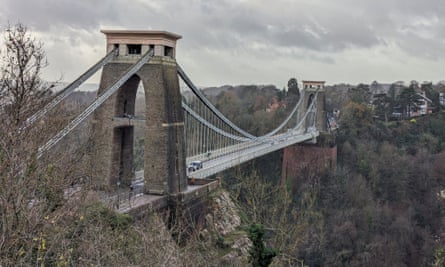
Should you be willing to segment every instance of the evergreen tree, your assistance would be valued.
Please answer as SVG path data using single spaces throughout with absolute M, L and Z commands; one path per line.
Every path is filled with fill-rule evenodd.
M 293 108 L 295 104 L 299 101 L 300 97 L 300 93 L 297 79 L 293 78 L 291 78 L 288 82 L 288 105 L 289 103 L 288 108 Z
M 421 97 L 419 96 L 415 90 L 415 88 L 412 84 L 408 87 L 404 88 L 400 94 L 399 98 L 399 102 L 402 110 L 402 114 L 404 118 L 410 118 L 412 113 L 412 111 L 416 110 L 419 103 Z
M 269 266 L 273 259 L 278 253 L 273 249 L 264 245 L 264 229 L 263 225 L 259 224 L 252 224 L 248 229 L 248 238 L 252 241 L 252 245 L 249 250 L 250 257 L 249 260 L 252 264 L 253 267 L 265 267 Z
M 299 91 L 298 82 L 296 78 L 290 78 L 290 80 L 288 82 L 288 93 L 290 94 L 299 95 Z

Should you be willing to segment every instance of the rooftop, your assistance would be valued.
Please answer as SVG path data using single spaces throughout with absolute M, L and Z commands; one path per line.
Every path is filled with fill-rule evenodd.
M 316 81 L 304 80 L 301 82 L 306 83 L 323 83 L 324 85 L 325 81 Z
M 162 38 L 174 40 L 177 40 L 182 38 L 182 36 L 177 34 L 166 31 L 150 30 L 111 30 L 103 29 L 105 30 L 101 30 L 101 32 L 108 36 L 135 36 L 152 38 L 150 37 L 158 38 Z

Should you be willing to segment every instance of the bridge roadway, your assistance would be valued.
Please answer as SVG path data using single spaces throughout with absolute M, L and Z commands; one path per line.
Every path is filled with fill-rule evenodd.
M 203 168 L 192 172 L 187 171 L 187 176 L 191 178 L 203 179 L 222 171 L 253 159 L 294 144 L 314 140 L 320 133 L 314 129 L 309 129 L 309 131 L 305 133 L 300 133 L 299 131 L 295 131 L 291 134 L 287 133 L 283 134 L 279 134 L 257 142 L 253 141 L 231 146 L 224 149 L 225 150 L 212 151 L 209 158 L 206 153 L 202 155 L 187 158 L 187 164 L 197 159 L 203 163 Z M 134 192 L 137 195 L 143 193 L 144 175 L 143 171 L 136 171 L 136 179 L 132 184 Z
M 245 147 L 240 150 L 235 150 L 215 158 L 207 160 L 202 160 L 203 164 L 203 168 L 192 172 L 188 172 L 187 176 L 200 179 L 208 177 L 229 168 L 236 166 L 240 164 L 269 153 L 297 143 L 313 140 L 319 135 L 318 131 L 314 130 L 303 134 L 298 133 L 294 135 L 284 134 L 279 134 L 259 142 L 252 141 L 247 144 L 241 144 Z M 238 147 L 236 144 L 232 147 Z M 190 161 L 187 158 L 187 163 Z

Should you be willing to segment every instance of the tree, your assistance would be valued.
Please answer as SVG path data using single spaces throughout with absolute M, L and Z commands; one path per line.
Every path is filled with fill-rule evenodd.
M 250 257 L 249 261 L 251 262 L 253 267 L 265 267 L 269 266 L 273 258 L 278 254 L 275 250 L 264 245 L 264 233 L 265 235 L 264 227 L 260 224 L 251 224 L 248 229 L 248 236 L 252 243 L 249 251 Z
M 378 118 L 383 119 L 384 119 L 387 123 L 389 118 L 392 114 L 397 104 L 396 88 L 396 84 L 392 84 L 387 94 L 382 93 L 380 94 L 375 94 L 373 103 L 374 107 L 374 113 Z
M 43 43 L 32 38 L 24 25 L 18 24 L 13 27 L 8 26 L 4 38 L 5 46 L 5 50 L 3 54 L 3 63 L 0 70 L 1 74 L 0 95 L 2 111 L 5 112 L 6 117 L 12 123 L 17 126 L 21 123 L 40 107 L 42 103 L 48 98 L 50 91 L 40 78 L 41 71 L 47 64 L 45 53 L 43 49 Z
M 437 267 L 445 265 L 445 249 L 444 247 L 440 247 L 436 249 L 434 253 L 434 261 L 433 266 Z
M 290 80 L 288 82 L 288 93 L 296 95 L 299 95 L 299 91 L 298 82 L 296 78 L 290 78 Z
M 380 95 L 376 95 L 373 104 L 375 108 L 374 110 L 374 114 L 379 118 L 383 118 L 386 122 L 388 122 L 388 118 L 391 114 L 393 110 L 393 105 L 391 104 L 391 100 L 388 96 L 383 94 L 378 94 Z
M 418 104 L 421 97 L 420 97 L 415 90 L 415 88 L 414 84 L 411 84 L 410 86 L 403 89 L 400 94 L 399 98 L 399 102 L 402 109 L 402 113 L 404 118 L 410 118 L 412 113 L 412 110 L 416 109 Z
M 370 103 L 371 97 L 370 88 L 369 90 L 369 85 L 363 84 L 359 84 L 357 87 L 353 88 L 351 88 L 348 92 L 348 94 L 351 100 L 352 101 L 356 103 L 363 103 L 367 104 Z
M 276 97 L 277 95 L 278 101 L 280 101 L 284 100 L 287 95 L 287 92 L 284 86 L 283 89 L 278 91 L 277 92 Z
M 303 218 L 304 214 L 300 213 L 294 200 L 294 195 L 288 187 L 283 185 L 277 177 L 273 178 L 274 173 L 272 170 L 266 179 L 254 170 L 247 174 L 235 174 L 236 177 L 227 184 L 230 186 L 230 193 L 235 200 L 245 218 L 246 224 L 251 225 L 260 225 L 270 230 L 267 241 L 268 245 L 275 249 L 280 253 L 273 260 L 280 263 L 284 266 L 288 266 L 287 263 L 292 266 L 300 262 L 298 258 L 295 258 L 298 252 L 298 247 L 302 240 L 307 218 Z M 277 181 L 272 184 L 271 179 Z M 261 164 L 263 169 L 266 164 Z M 260 243 L 256 243 L 260 246 Z
M 300 93 L 297 79 L 293 78 L 291 78 L 288 82 L 288 92 L 287 97 L 288 103 L 287 107 L 288 109 L 292 109 L 299 100 L 300 98 Z
M 44 138 L 44 129 L 49 127 L 49 123 L 45 125 L 40 124 L 24 129 L 20 129 L 27 117 L 38 110 L 49 95 L 49 89 L 44 87 L 39 75 L 46 62 L 43 44 L 30 36 L 26 27 L 20 23 L 12 27 L 8 26 L 4 35 L 3 61 L 0 67 L 0 115 L 2 119 L 2 130 L 0 134 L 0 257 L 0 265 L 22 265 L 26 262 L 35 261 L 37 247 L 42 248 L 42 244 L 38 244 L 32 240 L 39 237 L 39 231 L 47 216 L 59 206 L 63 200 L 63 188 L 62 181 L 58 179 L 60 169 L 50 164 L 46 166 L 37 161 L 36 154 L 39 142 Z
M 341 128 L 340 129 L 341 136 L 346 136 L 344 138 L 357 137 L 368 134 L 368 129 L 372 122 L 372 110 L 367 104 L 363 103 L 359 103 L 351 101 L 346 106 L 341 116 L 340 121 Z
M 64 192 L 71 184 L 74 174 L 73 170 L 79 165 L 60 163 L 67 158 L 75 162 L 77 154 L 67 153 L 67 147 L 64 154 L 52 152 L 55 159 L 52 163 L 47 159 L 37 159 L 37 153 L 39 146 L 48 139 L 50 132 L 57 130 L 57 121 L 66 117 L 66 113 L 61 110 L 55 115 L 49 116 L 40 122 L 24 128 L 26 120 L 46 103 L 51 95 L 50 86 L 40 79 L 41 69 L 47 66 L 43 43 L 33 38 L 24 25 L 18 24 L 14 26 L 8 26 L 4 34 L 4 40 L 2 50 L 2 61 L 0 67 L 0 115 L 2 119 L 2 129 L 0 133 L 0 266 L 18 266 L 41 265 L 46 255 L 56 251 L 53 246 L 57 247 L 59 240 L 50 240 L 47 229 L 48 225 L 54 225 L 51 218 L 60 218 L 72 211 L 70 207 L 65 206 Z

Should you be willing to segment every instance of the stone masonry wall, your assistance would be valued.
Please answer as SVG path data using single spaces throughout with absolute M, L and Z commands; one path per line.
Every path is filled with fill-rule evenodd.
M 117 95 L 119 94 L 114 94 L 95 111 L 93 117 L 93 147 L 92 151 L 93 155 L 91 162 L 92 176 L 92 181 L 95 186 L 100 189 L 110 190 L 117 184 L 118 176 L 113 165 L 113 160 L 116 156 L 114 151 L 115 141 L 114 125 L 113 120 L 116 111 Z M 110 86 L 116 82 L 119 78 L 128 68 L 131 65 L 127 63 L 109 63 L 104 66 L 98 93 L 100 95 L 106 91 Z
M 174 194 L 186 190 L 187 186 L 185 159 L 184 128 L 184 124 L 183 113 L 181 105 L 181 98 L 176 64 L 174 60 L 167 58 L 160 57 L 154 59 L 150 64 L 144 65 L 138 73 L 142 80 L 145 89 L 146 107 L 145 153 L 144 151 L 145 161 L 144 174 L 145 176 L 146 192 L 154 194 Z
M 315 174 L 321 174 L 330 170 L 335 170 L 337 161 L 337 147 L 323 147 L 316 144 L 315 145 L 309 144 L 295 144 L 297 145 L 290 146 L 284 149 L 284 152 L 282 164 L 282 183 L 291 182 L 295 178 L 308 173 Z
M 150 62 L 143 65 L 139 71 L 131 78 L 94 113 L 93 124 L 93 156 L 91 161 L 92 179 L 97 188 L 113 190 L 120 176 L 122 186 L 129 185 L 132 177 L 132 149 L 133 129 L 115 128 L 113 120 L 115 116 L 123 116 L 123 112 L 129 114 L 134 108 L 134 101 L 139 79 L 143 84 L 146 99 L 145 154 L 145 192 L 157 194 L 174 194 L 187 190 L 187 182 L 185 160 L 185 148 L 183 130 L 184 125 L 176 63 L 174 59 L 163 57 L 154 57 Z M 135 62 L 111 62 L 104 66 L 98 95 L 100 95 L 112 85 Z

